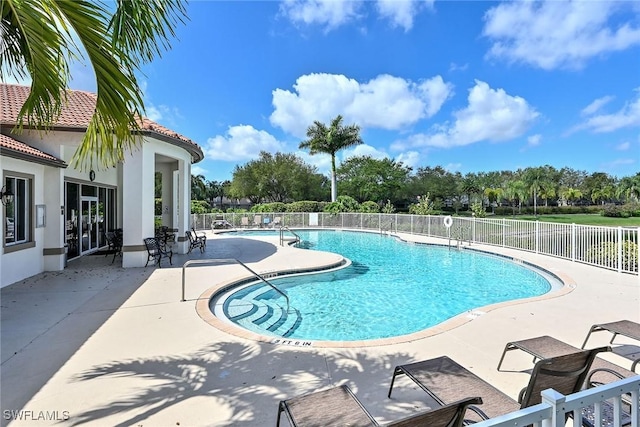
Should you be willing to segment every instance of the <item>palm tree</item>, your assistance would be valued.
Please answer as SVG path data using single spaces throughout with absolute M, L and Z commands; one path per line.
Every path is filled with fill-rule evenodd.
M 364 143 L 359 135 L 360 129 L 356 124 L 345 126 L 342 125 L 343 116 L 338 115 L 331 123 L 329 127 L 317 121 L 307 129 L 307 135 L 308 139 L 300 143 L 299 148 L 308 148 L 311 155 L 319 153 L 331 154 L 331 201 L 335 202 L 337 198 L 336 165 L 335 156 L 337 151 Z
M 191 198 L 197 200 L 206 200 L 207 186 L 205 178 L 203 175 L 199 174 L 200 175 L 191 175 Z
M 626 177 L 622 178 L 617 188 L 616 195 L 620 197 L 624 196 L 625 200 L 628 202 L 635 200 L 640 200 L 640 172 L 634 176 Z
M 571 188 L 569 188 L 564 189 L 561 193 L 562 197 L 571 205 L 573 206 L 574 202 L 579 199 L 582 198 L 583 194 L 579 189 L 569 187 Z
M 513 213 L 515 217 L 515 202 L 517 202 L 521 212 L 521 205 L 523 200 L 527 197 L 528 193 L 526 184 L 521 180 L 514 180 L 508 182 L 506 187 L 504 191 L 504 195 L 506 199 L 510 202 L 513 208 Z
M 4 0 L 0 3 L 1 31 L 3 35 L 3 46 L 0 50 L 0 77 L 3 82 L 10 76 L 21 80 L 31 77 L 31 91 L 18 116 L 19 131 L 25 123 L 30 127 L 46 130 L 57 118 L 66 100 L 66 91 L 70 77 L 69 60 L 84 57 L 79 45 L 83 48 L 95 73 L 97 90 L 96 108 L 81 145 L 72 159 L 77 168 L 93 167 L 95 162 L 105 168 L 112 166 L 124 159 L 124 151 L 137 145 L 144 105 L 135 72 L 161 54 L 161 49 L 169 49 L 169 38 L 175 36 L 174 29 L 187 15 L 181 0 L 131 1 L 119 0 L 114 11 L 100 2 L 47 0 L 36 1 Z

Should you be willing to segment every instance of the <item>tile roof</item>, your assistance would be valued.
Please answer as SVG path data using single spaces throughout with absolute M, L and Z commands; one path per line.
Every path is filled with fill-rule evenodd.
M 52 164 L 61 167 L 67 167 L 66 163 L 62 160 L 56 157 L 16 140 L 9 136 L 0 133 L 0 152 L 11 155 L 12 154 L 16 157 L 25 157 L 48 164 Z
M 85 130 L 88 126 L 95 109 L 97 95 L 89 92 L 74 90 L 67 90 L 67 102 L 56 122 L 50 126 L 54 129 L 70 129 Z M 0 84 L 0 124 L 13 126 L 17 124 L 17 119 L 19 112 L 30 93 L 30 86 L 7 84 Z M 177 142 L 189 150 L 196 161 L 203 159 L 203 153 L 199 146 L 190 139 L 155 122 L 143 116 L 141 123 L 141 127 L 144 133 L 150 136 L 159 136 L 164 140 L 168 139 L 172 142 Z

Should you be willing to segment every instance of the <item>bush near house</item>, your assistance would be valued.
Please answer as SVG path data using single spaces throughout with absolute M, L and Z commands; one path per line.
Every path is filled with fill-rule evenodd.
M 587 253 L 586 261 L 595 263 L 615 266 L 617 262 L 618 252 L 618 244 L 611 242 L 604 242 L 596 246 L 591 247 Z M 629 271 L 637 271 L 638 248 L 638 244 L 629 240 L 627 240 L 622 243 L 622 269 Z

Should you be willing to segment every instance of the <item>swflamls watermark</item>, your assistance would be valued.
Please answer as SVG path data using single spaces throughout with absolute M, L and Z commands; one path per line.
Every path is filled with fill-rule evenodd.
M 10 421 L 14 420 L 25 421 L 64 421 L 70 419 L 70 411 L 61 411 L 57 410 L 47 411 L 21 410 L 3 410 L 2 414 L 4 419 Z

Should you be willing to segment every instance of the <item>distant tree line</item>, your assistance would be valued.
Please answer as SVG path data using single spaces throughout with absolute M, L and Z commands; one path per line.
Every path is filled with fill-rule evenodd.
M 336 169 L 337 193 L 354 201 L 357 207 L 343 197 L 341 204 L 357 210 L 406 212 L 418 210 L 432 212 L 442 211 L 459 212 L 472 210 L 480 215 L 485 211 L 500 214 L 567 212 L 594 212 L 607 208 L 612 216 L 631 216 L 615 206 L 638 202 L 640 198 L 640 173 L 619 179 L 602 172 L 590 173 L 566 167 L 559 170 L 550 165 L 507 171 L 499 171 L 463 174 L 449 171 L 440 166 L 418 168 L 415 172 L 409 167 L 392 159 L 376 159 L 366 156 L 348 158 Z M 192 176 L 192 200 L 202 202 L 198 213 L 210 211 L 213 206 L 226 210 L 235 207 L 233 203 L 222 207 L 222 196 L 232 200 L 248 199 L 254 205 L 310 201 L 327 202 L 331 200 L 331 181 L 295 154 L 261 152 L 258 159 L 236 166 L 232 180 L 222 182 L 206 181 L 202 175 Z M 312 205 L 316 209 L 341 210 L 339 196 L 335 202 Z

